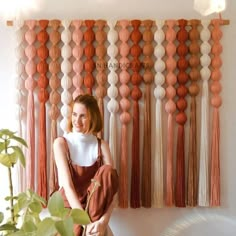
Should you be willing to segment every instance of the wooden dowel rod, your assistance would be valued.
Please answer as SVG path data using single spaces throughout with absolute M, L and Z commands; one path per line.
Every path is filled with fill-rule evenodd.
M 230 24 L 230 20 L 226 19 L 221 19 L 221 25 L 229 25 Z M 7 20 L 6 23 L 7 26 L 13 26 L 14 25 L 14 21 L 10 20 Z M 188 25 L 191 25 L 191 20 L 188 20 Z M 176 19 L 176 25 L 178 25 L 178 21 Z M 200 24 L 201 20 L 198 19 Z M 119 20 L 117 22 L 119 25 Z M 166 19 L 165 21 L 167 21 Z

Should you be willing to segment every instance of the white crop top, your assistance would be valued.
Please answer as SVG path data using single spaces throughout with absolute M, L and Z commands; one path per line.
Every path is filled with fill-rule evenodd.
M 76 132 L 72 132 L 64 135 L 64 136 L 67 141 L 70 154 L 70 157 L 73 163 L 78 165 L 81 166 L 90 166 L 94 164 L 98 157 L 98 144 L 97 137 L 91 134 L 85 134 Z

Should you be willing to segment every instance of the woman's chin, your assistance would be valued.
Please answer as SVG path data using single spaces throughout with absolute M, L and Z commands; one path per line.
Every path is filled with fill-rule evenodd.
M 82 132 L 84 132 L 82 128 L 78 127 L 73 127 L 73 131 L 76 132 L 84 133 Z

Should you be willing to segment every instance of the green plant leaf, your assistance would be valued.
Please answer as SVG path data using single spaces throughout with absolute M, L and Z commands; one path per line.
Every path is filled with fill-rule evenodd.
M 0 154 L 5 148 L 5 142 L 0 142 Z
M 32 197 L 35 201 L 39 202 L 43 205 L 46 205 L 46 200 L 42 197 L 37 194 L 38 193 L 32 192 Z
M 15 203 L 15 208 L 18 209 L 18 212 L 23 209 L 28 205 L 27 195 L 23 192 L 24 193 L 20 193 L 18 196 L 18 200 L 16 204 Z
M 27 211 L 25 214 L 23 220 L 24 218 L 24 222 L 31 221 L 36 225 L 38 225 L 41 221 L 41 220 L 38 213 L 31 212 Z
M 31 211 L 39 214 L 42 210 L 42 206 L 40 202 L 37 202 L 35 201 L 31 203 L 30 202 L 29 207 Z
M 88 213 L 86 211 L 79 209 L 72 209 L 71 212 L 71 216 L 73 219 L 74 223 L 82 225 L 86 225 L 90 223 L 90 219 Z
M 8 154 L 0 154 L 0 163 L 5 166 L 10 168 L 12 165 L 10 158 Z
M 36 236 L 50 236 L 55 235 L 55 234 L 57 231 L 55 227 L 55 222 L 50 218 L 46 218 L 41 222 L 39 223 L 37 233 L 36 231 Z
M 64 209 L 64 203 L 62 197 L 60 193 L 56 191 L 56 192 L 53 193 L 53 194 L 50 198 L 48 202 L 48 209 L 50 213 L 52 216 L 61 217 L 62 215 L 62 213 Z
M 18 159 L 18 157 L 16 153 L 14 152 L 10 154 L 9 153 L 9 158 L 12 166 L 14 166 L 16 163 Z
M 4 200 L 8 201 L 14 198 L 10 196 L 8 196 L 4 198 L 6 199 Z
M 52 216 L 53 218 L 58 219 L 62 219 L 62 220 L 68 217 L 70 214 L 71 209 L 67 208 L 65 208 L 61 209 L 58 213 L 58 216 Z
M 61 236 L 71 236 L 75 235 L 73 233 L 73 221 L 72 217 L 69 217 L 63 221 L 57 221 L 55 224 L 56 229 L 57 229 Z
M 1 224 L 4 218 L 4 215 L 1 211 L 0 214 L 0 222 Z
M 22 193 L 19 193 L 17 197 L 20 199 L 21 198 L 26 198 L 27 196 L 28 195 L 24 192 L 20 192 Z
M 31 189 L 27 189 L 26 192 L 25 192 L 28 198 L 32 198 L 33 192 Z
M 17 158 L 19 158 L 20 162 L 23 167 L 25 167 L 25 157 L 22 150 L 19 146 L 11 146 L 11 147 L 14 151 L 16 154 Z
M 10 138 L 20 143 L 26 147 L 28 147 L 28 146 L 26 142 L 23 138 L 22 138 L 14 135 Z
M 3 138 L 5 136 L 9 136 L 10 139 L 15 133 L 16 132 L 11 131 L 8 129 L 1 129 L 0 132 L 0 137 Z
M 27 233 L 22 230 L 18 230 L 20 231 L 17 231 L 13 233 L 7 234 L 7 236 L 34 236 L 34 234 L 32 233 Z
M 33 232 L 37 230 L 37 228 L 33 221 L 25 221 L 23 225 L 22 226 L 23 231 L 26 232 Z
M 15 231 L 18 229 L 12 224 L 7 223 L 0 226 L 0 231 Z

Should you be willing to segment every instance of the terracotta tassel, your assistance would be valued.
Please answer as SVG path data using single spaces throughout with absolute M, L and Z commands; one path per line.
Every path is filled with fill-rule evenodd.
M 180 29 L 177 34 L 177 38 L 179 42 L 179 44 L 177 48 L 177 52 L 179 56 L 179 59 L 177 63 L 179 71 L 177 78 L 179 85 L 177 89 L 177 93 L 178 97 L 177 106 L 179 112 L 176 117 L 176 121 L 178 124 L 177 145 L 176 176 L 175 199 L 176 207 L 185 207 L 185 167 L 185 147 L 184 142 L 185 136 L 184 132 L 185 132 L 184 126 L 187 120 L 187 116 L 184 112 L 187 107 L 187 101 L 184 99 L 187 94 L 187 89 L 185 86 L 188 80 L 188 75 L 185 71 L 188 66 L 188 62 L 185 58 L 188 52 L 188 48 L 186 44 L 185 44 L 188 39 L 188 33 L 185 28 L 187 24 L 187 20 L 181 19 L 179 22 Z
M 119 189 L 119 202 L 118 204 L 120 208 L 128 208 L 128 158 L 127 160 L 128 155 L 127 150 L 128 152 L 127 131 L 127 125 L 123 124 L 122 126 L 121 135 L 121 154 L 120 162 Z M 130 117 L 127 112 L 127 119 L 124 114 L 122 120 L 130 120 Z
M 25 39 L 28 44 L 25 49 L 25 54 L 28 59 L 25 66 L 25 70 L 28 76 L 25 82 L 25 86 L 28 91 L 27 104 L 27 122 L 26 127 L 28 148 L 26 150 L 26 187 L 34 191 L 35 191 L 35 123 L 34 96 L 33 92 L 37 85 L 36 81 L 34 79 L 34 75 L 36 72 L 36 65 L 34 62 L 34 58 L 36 55 L 36 50 L 34 46 L 34 43 L 36 39 L 36 34 L 33 28 L 37 25 L 35 20 L 29 20 L 25 23 L 28 28 L 25 34 Z
M 61 51 L 59 46 L 58 43 L 59 43 L 61 39 L 59 31 L 58 32 L 60 25 L 60 21 L 58 20 L 51 20 L 50 23 L 52 30 L 49 36 L 52 45 L 49 50 L 49 54 L 51 58 L 51 61 L 49 65 L 49 70 L 51 74 L 51 76 L 49 80 L 49 84 L 51 88 L 51 90 L 49 100 L 51 105 L 49 115 L 50 113 L 51 123 L 51 128 L 50 151 L 49 174 L 49 194 L 50 196 L 53 192 L 53 191 L 58 189 L 59 187 L 58 180 L 57 171 L 54 158 L 53 147 L 53 143 L 55 139 L 57 136 L 57 120 L 60 114 L 60 109 L 59 111 L 58 105 L 60 102 L 60 95 L 58 91 L 57 90 L 60 86 L 60 80 L 58 76 L 59 71 L 60 73 L 60 68 L 59 59 L 61 55 Z
M 210 205 L 213 206 L 220 206 L 220 168 L 219 149 L 219 140 L 220 136 L 219 119 L 219 112 L 217 108 L 214 108 L 213 116 L 213 120 L 212 141 L 212 153 L 210 169 L 211 176 L 210 181 Z
M 213 41 L 212 50 L 213 57 L 212 62 L 212 66 L 213 70 L 211 75 L 212 83 L 210 88 L 212 93 L 211 105 L 213 106 L 212 137 L 211 161 L 210 172 L 211 176 L 210 181 L 210 206 L 220 206 L 220 166 L 219 147 L 220 131 L 219 108 L 222 102 L 221 98 L 219 94 L 221 90 L 221 86 L 220 82 L 221 76 L 220 68 L 222 64 L 222 59 L 221 61 L 220 55 L 222 52 L 222 46 L 220 43 L 222 36 L 222 32 L 220 29 L 220 20 L 213 20 L 212 23 L 213 24 L 212 37 Z
M 140 20 L 132 20 L 131 23 L 133 27 L 133 31 L 131 33 L 131 39 L 133 43 L 131 50 L 131 54 L 133 59 L 131 63 L 133 73 L 131 77 L 131 81 L 133 85 L 133 90 L 132 88 L 131 96 L 133 100 L 133 121 L 132 144 L 132 159 L 131 182 L 131 203 L 130 201 L 131 208 L 140 208 L 140 158 L 139 147 L 140 149 L 139 142 L 139 101 L 142 96 L 141 88 L 140 90 L 139 85 L 142 81 L 142 78 L 138 71 L 141 69 L 141 64 L 139 60 L 139 57 L 141 53 L 141 49 L 139 45 L 142 35 L 139 29 L 141 22 Z
M 153 20 L 147 20 L 142 22 L 146 30 L 143 33 L 143 39 L 145 43 L 143 49 L 144 59 L 143 61 L 145 69 L 144 73 L 143 78 L 145 85 L 144 108 L 144 129 L 143 144 L 144 142 L 143 151 L 142 186 L 142 206 L 149 208 L 151 207 L 151 185 L 152 183 L 151 178 L 152 174 L 151 163 L 151 84 L 154 80 L 154 76 L 152 72 L 153 64 L 152 56 L 154 49 L 152 43 L 154 36 L 151 30 L 153 24 Z
M 191 84 L 189 87 L 189 93 L 191 97 L 190 116 L 190 128 L 189 147 L 188 166 L 188 170 L 187 193 L 187 205 L 193 207 L 197 205 L 197 178 L 198 180 L 197 173 L 198 173 L 197 168 L 198 161 L 197 152 L 197 134 L 196 111 L 196 97 L 199 92 L 199 87 L 197 83 L 200 77 L 200 73 L 198 69 L 200 62 L 199 56 L 200 48 L 198 41 L 199 41 L 200 36 L 197 28 L 199 24 L 198 20 L 190 20 L 192 28 L 189 32 L 189 37 L 191 41 L 189 48 L 191 55 L 189 62 L 191 69 L 190 74 Z
M 177 146 L 177 153 L 176 172 L 176 197 L 176 206 L 179 207 L 185 207 L 185 161 L 184 156 L 185 158 L 184 151 L 184 136 L 185 138 L 184 131 L 184 127 L 183 125 L 179 125 L 178 129 Z
M 163 59 L 165 52 L 164 46 L 162 44 L 165 39 L 165 35 L 163 29 L 164 25 L 164 21 L 156 20 L 157 30 L 154 37 L 157 44 L 154 53 L 157 60 L 155 62 L 155 82 L 156 86 L 154 90 L 154 95 L 156 99 L 155 113 L 155 153 L 153 167 L 154 176 L 153 181 L 153 207 L 163 207 L 164 203 L 164 175 L 163 160 L 164 162 L 163 155 L 163 146 L 162 117 L 162 101 L 165 96 L 165 89 L 161 86 L 163 86 L 165 81 L 165 77 L 163 73 L 165 69 L 165 63 Z
M 127 57 L 129 54 L 129 49 L 128 42 L 130 34 L 127 28 L 129 24 L 129 20 L 123 20 L 118 22 L 121 27 L 119 34 L 119 38 L 121 42 L 119 50 L 121 57 L 120 59 L 121 71 L 119 75 L 119 78 L 121 85 L 119 88 L 119 92 L 122 97 L 120 101 L 120 107 L 122 111 L 120 116 L 121 126 L 122 124 L 121 133 L 120 145 L 121 145 L 120 151 L 121 149 L 120 157 L 119 189 L 118 196 L 119 194 L 119 208 L 128 208 L 128 162 L 129 164 L 128 156 L 129 158 L 128 151 L 128 124 L 130 123 L 131 117 L 129 113 L 130 108 L 131 104 L 128 98 L 130 93 L 130 90 L 128 85 L 130 78 L 128 71 L 129 67 L 129 60 Z
M 210 54 L 211 46 L 208 41 L 209 41 L 211 36 L 208 27 L 210 23 L 210 20 L 204 20 L 200 23 L 202 23 L 203 28 L 200 35 L 202 41 L 201 48 L 201 53 L 202 55 L 200 59 L 202 69 L 200 70 L 202 82 L 201 97 L 201 123 L 200 146 L 200 154 L 199 173 L 198 196 L 198 206 L 209 206 L 209 145 L 210 147 L 209 140 L 209 133 L 205 130 L 210 130 L 209 125 L 209 89 L 208 82 L 211 76 L 211 72 L 209 67 L 211 62 Z
M 167 42 L 166 49 L 167 56 L 166 63 L 167 72 L 166 79 L 167 84 L 166 93 L 166 97 L 169 99 L 165 105 L 165 109 L 168 114 L 167 131 L 167 144 L 166 167 L 166 187 L 165 202 L 166 206 L 172 206 L 174 203 L 174 182 L 173 184 L 174 176 L 173 164 L 174 144 L 174 113 L 176 110 L 176 106 L 174 100 L 176 94 L 175 85 L 177 81 L 176 74 L 175 76 L 176 62 L 174 56 L 176 52 L 176 47 L 174 43 L 176 37 L 176 33 L 174 29 L 176 22 L 175 20 L 168 20 L 166 24 L 167 24 L 166 38 Z
M 190 116 L 190 122 L 189 141 L 189 151 L 188 168 L 187 187 L 187 205 L 193 207 L 197 205 L 197 155 L 196 144 L 197 146 L 196 139 L 196 102 L 195 98 L 191 97 Z
M 95 83 L 95 81 L 94 77 L 92 73 L 95 68 L 95 64 L 93 60 L 93 56 L 95 55 L 95 49 L 93 45 L 93 42 L 95 38 L 95 33 L 94 35 L 93 29 L 95 22 L 94 20 L 85 20 L 85 24 L 87 28 L 87 29 L 84 33 L 84 39 L 86 43 L 86 45 L 84 49 L 84 53 L 86 57 L 86 60 L 84 64 L 84 68 L 86 72 L 86 74 L 84 78 L 84 84 L 87 89 L 87 93 L 92 94 L 92 90 Z
M 102 115 L 102 119 L 104 120 L 104 107 L 103 100 L 107 93 L 106 88 L 107 76 L 105 72 L 106 68 L 105 64 L 106 64 L 105 56 L 106 56 L 107 51 L 105 46 L 106 38 L 106 34 L 105 29 L 106 21 L 102 20 L 97 20 L 95 24 L 98 28 L 98 29 L 95 35 L 96 40 L 98 44 L 96 47 L 96 56 L 97 54 L 96 68 L 98 72 L 96 76 L 97 85 L 98 85 L 95 91 L 96 96 L 98 100 L 98 103 L 101 115 Z M 103 131 L 102 131 L 97 135 L 101 138 L 103 138 Z
M 72 54 L 75 59 L 75 60 L 73 63 L 73 70 L 75 73 L 75 74 L 72 79 L 73 84 L 75 89 L 72 96 L 73 96 L 73 100 L 79 95 L 84 93 L 83 88 L 83 79 L 82 75 L 83 67 L 83 63 L 82 59 L 83 53 L 83 46 L 81 45 L 83 40 L 83 33 L 81 28 L 82 26 L 83 21 L 81 20 L 75 20 L 71 22 L 74 27 L 74 30 L 72 34 L 72 38 L 75 44 L 75 45 L 72 50 Z
M 49 22 L 48 20 L 39 20 L 39 26 L 41 27 L 41 31 L 38 33 L 37 38 L 41 45 L 40 46 L 37 51 L 38 56 L 40 61 L 37 65 L 37 70 L 39 74 L 38 85 L 39 89 L 38 96 L 40 104 L 39 117 L 39 125 L 38 160 L 38 186 L 37 191 L 39 195 L 46 199 L 47 199 L 47 154 L 46 125 L 46 109 L 45 104 L 49 97 L 47 90 L 48 83 L 48 79 L 46 75 L 48 70 L 48 65 L 46 61 L 49 55 L 49 51 L 46 46 L 49 36 L 46 30 Z

